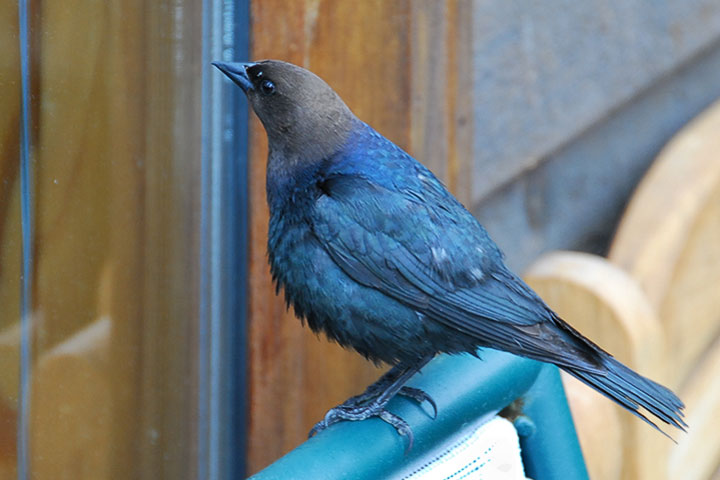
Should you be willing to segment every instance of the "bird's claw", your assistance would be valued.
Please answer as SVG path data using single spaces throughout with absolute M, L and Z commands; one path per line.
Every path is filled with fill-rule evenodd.
M 318 433 L 324 430 L 329 426 L 324 419 L 315 424 L 309 432 L 308 434 L 308 438 L 311 438 Z
M 417 388 L 404 386 L 398 393 L 398 394 L 414 400 L 418 403 L 421 404 L 426 401 L 430 404 L 433 409 L 433 413 L 432 418 L 435 419 L 437 418 L 437 405 L 433 398 L 423 390 Z
M 341 421 L 348 420 L 352 421 L 363 420 L 372 416 L 380 416 L 382 409 L 375 404 L 371 404 L 363 407 L 358 406 L 353 402 L 347 402 L 329 410 L 321 421 L 317 422 L 307 436 L 311 437 L 332 425 Z
M 400 435 L 408 437 L 408 443 L 404 453 L 407 454 L 412 448 L 414 441 L 414 436 L 410 427 L 409 424 L 400 417 L 384 409 L 379 412 L 378 416 L 387 423 L 393 426 Z

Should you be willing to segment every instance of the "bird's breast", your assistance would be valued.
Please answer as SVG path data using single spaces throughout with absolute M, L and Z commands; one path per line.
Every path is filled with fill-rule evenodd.
M 295 312 L 314 331 L 323 332 L 331 339 L 346 347 L 352 348 L 368 358 L 393 364 L 399 361 L 410 361 L 435 352 L 435 347 L 428 342 L 426 326 L 417 312 L 377 290 L 362 285 L 351 278 L 336 264 L 312 232 L 310 224 L 301 217 L 276 211 L 271 216 L 268 244 L 270 264 L 274 282 L 284 290 L 286 302 L 294 307 Z

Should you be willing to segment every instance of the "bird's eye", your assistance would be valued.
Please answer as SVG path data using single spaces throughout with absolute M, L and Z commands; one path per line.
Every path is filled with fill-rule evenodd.
M 260 86 L 262 93 L 266 95 L 270 95 L 274 93 L 276 89 L 275 84 L 271 81 L 266 79 L 261 82 Z

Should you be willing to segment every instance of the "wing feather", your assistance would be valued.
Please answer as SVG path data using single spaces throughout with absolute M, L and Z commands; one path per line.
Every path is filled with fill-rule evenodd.
M 329 193 L 317 200 L 311 219 L 313 230 L 321 243 L 336 263 L 357 282 L 376 289 L 421 313 L 428 318 L 476 339 L 478 345 L 501 349 L 540 360 L 592 372 L 601 371 L 592 350 L 599 348 L 590 342 L 578 344 L 576 336 L 525 284 L 504 266 L 501 255 L 477 221 L 457 201 L 448 205 L 446 197 L 438 198 L 433 189 L 409 194 L 387 189 L 359 176 L 337 176 L 323 187 Z M 564 348 L 551 348 L 560 345 Z

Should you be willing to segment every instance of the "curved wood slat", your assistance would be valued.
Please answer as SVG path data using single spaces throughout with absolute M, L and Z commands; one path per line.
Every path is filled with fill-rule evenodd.
M 685 127 L 663 150 L 637 189 L 621 222 L 609 254 L 609 259 L 627 271 L 639 282 L 657 311 L 665 330 L 674 361 L 669 367 L 671 384 L 678 386 L 706 348 L 720 333 L 720 214 L 720 101 Z
M 554 252 L 541 257 L 526 272 L 525 279 L 558 314 L 580 331 L 635 370 L 662 383 L 665 379 L 665 342 L 661 326 L 645 296 L 636 283 L 625 273 L 602 258 L 589 254 L 570 252 Z M 665 457 L 672 443 L 632 415 L 574 379 L 566 378 L 571 406 L 591 478 L 656 479 L 664 477 L 666 466 L 656 460 Z
M 677 448 L 671 450 L 668 478 L 699 479 L 709 478 L 720 462 L 720 387 L 716 379 L 720 377 L 720 254 L 720 128 L 720 102 L 716 102 L 677 134 L 663 150 L 639 186 L 623 218 L 608 257 L 626 270 L 642 285 L 658 312 L 665 331 L 672 358 L 668 365 L 671 382 L 687 405 L 688 434 L 680 438 Z
M 670 452 L 668 479 L 680 478 L 690 480 L 702 480 L 710 477 L 720 463 L 720 398 L 720 341 L 716 340 L 715 344 L 702 358 L 701 362 L 693 368 L 691 375 L 681 390 L 680 395 L 687 405 L 687 422 L 690 427 L 687 434 L 681 438 L 677 447 Z

